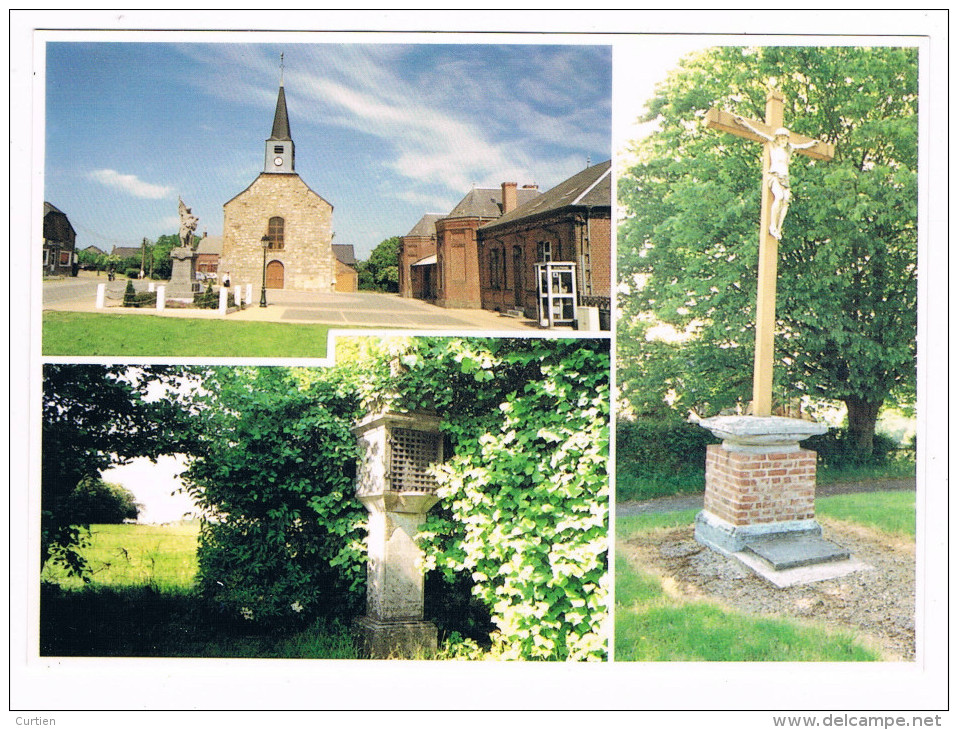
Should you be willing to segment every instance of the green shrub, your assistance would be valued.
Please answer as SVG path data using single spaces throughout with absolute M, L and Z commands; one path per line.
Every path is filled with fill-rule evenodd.
M 217 293 L 213 290 L 212 283 L 208 282 L 206 290 L 204 292 L 195 294 L 193 301 L 195 307 L 206 309 L 216 309 L 219 305 L 219 298 Z
M 132 307 L 136 306 L 136 292 L 132 280 L 128 280 L 126 286 L 124 293 L 123 302 L 123 307 Z
M 130 279 L 138 279 L 140 271 L 139 267 L 134 267 L 125 269 L 125 275 Z
M 621 420 L 616 423 L 616 451 L 618 464 L 628 464 L 630 472 L 650 474 L 673 474 L 691 469 L 700 469 L 705 461 L 707 445 L 717 442 L 709 431 L 696 424 L 680 420 L 662 420 L 638 419 L 633 421 Z
M 137 520 L 141 505 L 136 502 L 134 494 L 119 484 L 105 482 L 101 479 L 88 478 L 81 481 L 67 498 L 64 509 L 70 512 L 73 519 L 79 524 L 118 524 L 128 520 Z
M 900 449 L 899 443 L 892 438 L 879 433 L 874 434 L 872 455 L 862 456 L 856 452 L 851 443 L 847 427 L 829 429 L 825 434 L 810 437 L 802 442 L 802 447 L 816 452 L 819 466 L 830 468 L 843 468 L 861 465 L 879 465 L 888 463 Z
M 198 419 L 194 460 L 186 474 L 188 489 L 205 512 L 198 553 L 200 592 L 229 616 L 239 616 L 253 623 L 285 621 L 297 624 L 320 615 L 358 610 L 363 593 L 365 576 L 364 541 L 365 508 L 353 497 L 357 443 L 349 430 L 355 414 L 355 399 L 320 378 L 332 376 L 314 371 L 315 379 L 300 371 L 269 367 L 248 369 L 216 368 L 205 373 L 206 405 Z

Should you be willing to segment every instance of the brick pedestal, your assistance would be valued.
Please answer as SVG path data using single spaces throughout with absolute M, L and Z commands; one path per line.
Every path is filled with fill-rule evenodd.
M 709 446 L 706 459 L 706 490 L 703 511 L 696 517 L 695 536 L 698 541 L 722 552 L 740 552 L 753 540 L 785 537 L 820 536 L 821 528 L 815 519 L 816 454 L 798 446 L 799 439 L 824 431 L 824 427 L 817 424 L 782 418 L 727 417 L 701 421 L 702 425 L 723 438 L 723 443 Z

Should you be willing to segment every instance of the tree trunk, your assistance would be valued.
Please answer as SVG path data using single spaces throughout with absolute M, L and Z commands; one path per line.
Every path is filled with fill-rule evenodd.
M 873 440 L 879 411 L 883 403 L 883 399 L 878 401 L 869 401 L 863 398 L 850 396 L 843 399 L 847 407 L 850 445 L 859 459 L 867 459 L 873 454 Z

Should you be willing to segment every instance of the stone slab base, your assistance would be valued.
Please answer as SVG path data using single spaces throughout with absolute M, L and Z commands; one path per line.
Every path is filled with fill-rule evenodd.
M 848 559 L 850 554 L 848 550 L 818 536 L 808 535 L 800 535 L 781 538 L 763 538 L 747 542 L 747 549 L 766 561 L 774 570 L 781 570 Z
M 436 652 L 438 644 L 438 628 L 430 622 L 420 621 L 398 621 L 382 622 L 368 616 L 364 616 L 354 619 L 353 629 L 359 646 L 361 656 L 373 659 L 412 659 L 427 658 Z
M 812 519 L 765 523 L 748 525 L 734 525 L 704 510 L 696 515 L 694 533 L 696 541 L 724 554 L 733 554 L 745 550 L 749 543 L 759 540 L 778 539 L 789 537 L 821 537 L 821 524 Z
M 855 572 L 874 569 L 873 567 L 854 558 L 779 570 L 775 570 L 766 562 L 750 551 L 744 551 L 730 555 L 759 576 L 779 588 L 786 588 L 797 585 L 803 585 L 824 580 L 839 578 Z

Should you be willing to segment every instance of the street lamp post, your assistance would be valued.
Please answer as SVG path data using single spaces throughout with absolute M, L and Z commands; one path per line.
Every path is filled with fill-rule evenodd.
M 270 237 L 268 235 L 264 235 L 261 240 L 263 251 L 263 261 L 262 280 L 261 297 L 259 306 L 263 308 L 267 307 L 266 292 L 266 256 L 270 241 Z

